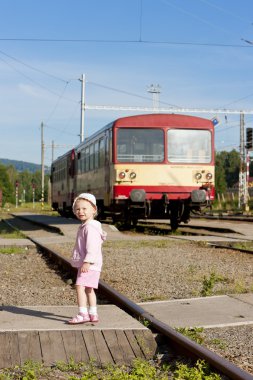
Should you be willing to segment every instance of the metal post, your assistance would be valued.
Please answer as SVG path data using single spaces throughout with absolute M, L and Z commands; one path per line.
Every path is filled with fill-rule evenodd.
M 18 208 L 18 187 L 19 185 L 17 180 L 15 186 L 16 191 L 15 192 L 16 204 L 16 208 Z
M 35 207 L 35 185 L 36 184 L 32 183 L 32 192 L 33 206 L 33 210 Z
M 42 121 L 41 126 L 41 208 L 44 209 L 44 148 L 45 150 L 44 141 L 44 136 L 43 132 L 44 126 Z
M 245 126 L 244 119 L 244 115 L 242 112 L 240 115 L 240 163 L 239 184 L 238 204 L 238 208 L 243 210 L 244 212 L 247 208 L 247 190 L 246 159 L 245 148 L 244 127 Z
M 246 176 L 245 174 L 246 178 L 245 193 L 246 194 L 245 211 L 248 212 L 249 212 L 249 172 L 250 158 L 248 150 L 246 152 Z

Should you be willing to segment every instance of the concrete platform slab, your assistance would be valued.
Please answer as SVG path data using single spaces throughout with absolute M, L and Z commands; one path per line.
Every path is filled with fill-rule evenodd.
M 186 299 L 147 303 L 141 303 L 140 306 L 163 322 L 173 327 L 202 327 L 206 328 L 215 327 L 232 326 L 248 324 L 253 324 L 253 294 L 234 296 L 214 296 L 210 297 Z
M 78 311 L 76 306 L 17 306 L 0 306 L 0 332 L 9 331 L 36 331 L 63 330 L 104 329 L 120 329 L 124 330 L 131 329 L 135 329 L 146 330 L 146 327 L 138 321 L 127 314 L 119 308 L 113 305 L 98 305 L 99 323 L 88 323 L 76 325 L 70 325 L 66 322 L 78 313 Z

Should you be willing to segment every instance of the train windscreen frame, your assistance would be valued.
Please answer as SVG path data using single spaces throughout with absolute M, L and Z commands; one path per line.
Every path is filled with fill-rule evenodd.
M 155 163 L 164 162 L 164 132 L 162 129 L 154 128 L 119 128 L 117 132 L 116 153 L 118 162 Z
M 212 159 L 212 136 L 210 130 L 192 129 L 169 129 L 167 132 L 167 149 L 168 161 L 174 163 L 189 163 L 206 164 L 211 163 Z

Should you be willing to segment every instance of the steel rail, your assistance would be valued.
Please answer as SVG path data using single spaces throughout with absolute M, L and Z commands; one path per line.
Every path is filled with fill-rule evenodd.
M 231 250 L 240 252 L 249 254 L 253 254 L 253 250 L 242 248 L 237 248 L 232 246 L 228 246 L 216 243 L 206 243 L 210 246 L 215 248 Z
M 147 321 L 153 329 L 167 337 L 171 345 L 179 352 L 187 354 L 191 357 L 198 358 L 205 360 L 210 366 L 228 377 L 232 380 L 253 380 L 253 376 L 215 353 L 200 345 L 181 334 L 168 325 L 159 320 L 149 313 L 139 305 L 135 303 L 125 296 L 100 279 L 99 284 L 99 289 L 103 295 L 107 296 L 112 302 L 123 310 L 139 319 L 141 321 Z M 47 252 L 55 261 L 67 270 L 71 272 L 72 275 L 76 273 L 77 269 L 72 267 L 69 260 L 53 250 L 45 246 L 44 246 L 35 239 L 27 237 L 42 250 Z

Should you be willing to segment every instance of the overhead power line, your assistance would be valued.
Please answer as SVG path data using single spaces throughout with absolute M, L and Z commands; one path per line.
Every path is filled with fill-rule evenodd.
M 90 81 L 87 81 L 87 84 L 95 85 L 96 86 L 106 89 L 110 90 L 127 95 L 139 98 L 150 101 L 150 97 L 144 96 L 127 91 L 119 89 L 114 88 L 109 86 L 104 85 Z M 171 106 L 172 107 L 180 107 L 177 105 L 171 104 L 166 102 L 160 101 L 160 103 Z
M 192 46 L 215 47 L 219 47 L 248 48 L 252 48 L 253 46 L 249 45 L 222 43 L 211 43 L 187 42 L 186 41 L 180 42 L 176 41 L 154 40 L 146 40 L 142 39 L 124 40 L 100 39 L 69 39 L 35 38 L 0 38 L 0 41 L 29 42 L 38 42 L 61 43 L 116 43 L 114 44 L 120 43 L 131 44 L 135 43 L 140 44 L 161 44 L 165 45 L 186 46 Z
M 16 62 L 17 62 L 30 69 L 34 71 L 38 72 L 42 74 L 58 80 L 63 82 L 67 84 L 68 84 L 69 81 L 67 81 L 61 78 L 50 73 L 44 71 L 28 64 L 6 53 L 1 50 L 0 49 L 0 54 L 4 55 L 4 56 L 9 58 Z

